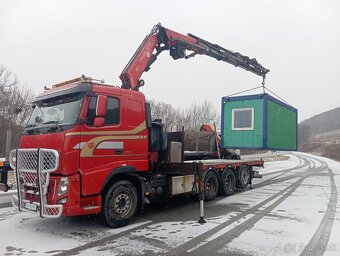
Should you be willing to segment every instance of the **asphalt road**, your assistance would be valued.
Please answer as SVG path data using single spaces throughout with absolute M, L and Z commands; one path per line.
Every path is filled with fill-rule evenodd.
M 206 224 L 198 224 L 199 206 L 195 198 L 187 197 L 181 197 L 151 205 L 142 213 L 137 216 L 135 221 L 128 227 L 111 232 L 103 228 L 98 218 L 94 217 L 63 218 L 54 223 L 50 220 L 27 222 L 26 229 L 33 225 L 41 225 L 37 232 L 43 232 L 42 238 L 47 234 L 58 239 L 64 239 L 77 237 L 73 246 L 69 241 L 63 249 L 56 245 L 48 247 L 21 248 L 7 245 L 7 255 L 14 255 L 18 252 L 22 255 L 34 255 L 30 251 L 36 253 L 43 253 L 51 255 L 200 255 L 334 255 L 340 255 L 340 242 L 338 238 L 340 233 L 339 194 L 337 183 L 339 179 L 340 169 L 333 170 L 327 163 L 312 156 L 295 153 L 290 155 L 292 161 L 288 165 L 283 163 L 271 163 L 268 173 L 264 172 L 263 179 L 254 181 L 254 188 L 243 191 L 238 191 L 230 197 L 219 197 L 213 201 L 205 204 Z M 56 224 L 60 230 L 60 235 L 57 231 L 51 232 L 45 230 Z M 62 231 L 65 224 L 69 227 Z M 90 238 L 84 235 L 91 234 Z M 17 219 L 19 214 L 14 214 Z M 0 202 L 0 207 L 4 204 Z

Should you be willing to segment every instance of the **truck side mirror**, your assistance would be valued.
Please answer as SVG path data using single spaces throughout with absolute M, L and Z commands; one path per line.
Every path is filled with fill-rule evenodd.
M 104 126 L 105 122 L 105 118 L 103 117 L 95 117 L 94 122 L 94 127 L 100 127 Z
M 104 126 L 105 122 L 105 117 L 107 109 L 107 96 L 101 95 L 99 95 L 97 99 L 96 113 L 94 121 L 94 127 L 99 127 Z
M 96 113 L 96 117 L 105 117 L 107 108 L 107 96 L 101 95 L 99 95 L 97 101 Z

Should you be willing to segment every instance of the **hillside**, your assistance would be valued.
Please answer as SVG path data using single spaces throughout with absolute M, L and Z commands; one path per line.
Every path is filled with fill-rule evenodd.
M 340 129 L 340 107 L 327 111 L 312 117 L 312 118 L 303 121 L 298 125 L 301 126 L 306 125 L 310 127 L 311 134 L 314 135 L 320 134 L 333 131 L 339 129 Z
M 299 124 L 299 150 L 302 151 L 324 156 L 340 161 L 340 107 L 334 109 L 317 115 L 309 119 L 304 121 Z

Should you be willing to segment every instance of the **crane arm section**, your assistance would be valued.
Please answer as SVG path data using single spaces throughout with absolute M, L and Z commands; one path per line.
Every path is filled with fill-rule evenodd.
M 239 53 L 228 50 L 216 44 L 213 44 L 209 42 L 191 34 L 185 35 L 179 33 L 163 27 L 158 23 L 145 38 L 124 69 L 120 76 L 122 83 L 122 88 L 135 90 L 144 85 L 144 81 L 139 79 L 143 73 L 148 71 L 153 63 L 161 52 L 165 50 L 169 50 L 172 57 L 175 60 L 183 58 L 187 59 L 198 54 L 208 56 L 244 69 L 260 76 L 265 77 L 269 70 L 263 67 L 256 59 L 252 59 Z M 186 51 L 190 51 L 191 53 L 187 55 Z

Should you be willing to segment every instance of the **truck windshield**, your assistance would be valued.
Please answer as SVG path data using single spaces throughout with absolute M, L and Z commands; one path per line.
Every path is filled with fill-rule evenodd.
M 34 110 L 27 124 L 26 128 L 33 127 L 39 127 L 46 126 L 51 124 L 62 125 L 67 125 L 74 124 L 76 121 L 82 105 L 84 93 L 74 93 L 70 94 L 61 96 L 47 99 L 41 101 L 37 101 L 35 105 Z

